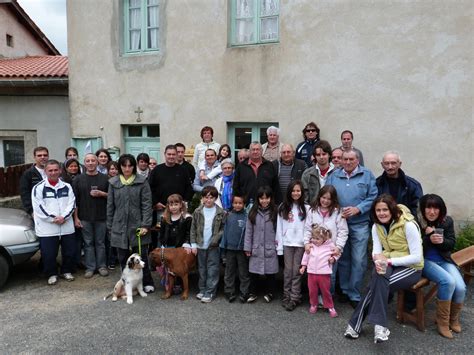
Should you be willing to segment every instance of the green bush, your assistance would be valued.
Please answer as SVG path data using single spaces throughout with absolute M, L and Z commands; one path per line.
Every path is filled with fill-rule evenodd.
M 472 245 L 474 245 L 474 224 L 468 223 L 465 224 L 460 227 L 460 229 L 458 233 L 457 232 L 456 242 L 455 246 L 454 251 L 457 251 L 463 249 Z
M 201 202 L 201 194 L 196 192 L 188 205 L 188 213 L 192 214 L 197 207 L 199 207 L 199 206 Z

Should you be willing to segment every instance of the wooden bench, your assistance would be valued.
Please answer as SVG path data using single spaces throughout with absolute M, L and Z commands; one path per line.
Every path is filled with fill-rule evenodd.
M 425 331 L 425 314 L 424 310 L 426 305 L 432 300 L 437 292 L 437 284 L 432 283 L 426 278 L 422 277 L 419 282 L 418 282 L 409 289 L 398 291 L 397 300 L 397 320 L 401 323 L 410 322 L 414 323 L 419 331 Z M 451 257 L 460 268 L 464 276 L 465 283 L 468 284 L 474 275 L 471 271 L 472 264 L 474 263 L 474 246 L 470 246 L 470 247 L 463 249 L 452 254 Z M 411 292 L 415 294 L 416 298 L 416 308 L 411 311 L 405 311 L 405 292 Z M 430 290 L 425 294 L 423 290 L 426 287 L 431 286 Z

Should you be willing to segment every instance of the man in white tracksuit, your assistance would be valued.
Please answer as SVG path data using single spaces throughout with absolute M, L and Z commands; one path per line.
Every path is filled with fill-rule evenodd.
M 62 264 L 61 267 L 61 276 L 68 281 L 73 281 L 74 279 L 72 272 L 74 265 L 74 259 L 76 251 L 76 244 L 74 231 L 73 214 L 75 206 L 75 197 L 71 185 L 60 180 L 61 169 L 58 161 L 54 160 L 49 160 L 45 166 L 45 173 L 47 178 L 35 185 L 32 191 L 32 201 L 35 225 L 35 233 L 39 238 L 44 272 L 48 278 L 48 285 L 55 285 L 58 280 L 58 272 L 56 264 L 56 259 L 58 252 L 59 245 L 61 245 Z

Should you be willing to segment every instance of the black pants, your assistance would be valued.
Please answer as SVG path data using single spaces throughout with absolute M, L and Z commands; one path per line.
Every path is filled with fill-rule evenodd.
M 148 245 L 141 245 L 141 257 L 145 264 L 143 271 L 143 286 L 154 286 L 154 283 L 149 266 L 148 253 Z M 117 248 L 118 259 L 122 270 L 125 268 L 127 260 L 132 253 L 138 253 L 138 247 L 133 247 L 131 253 L 129 249 L 125 249 Z
M 387 327 L 387 313 L 389 293 L 402 289 L 408 288 L 420 280 L 421 276 L 421 270 L 417 270 L 405 267 L 389 267 L 387 269 L 386 274 L 382 275 L 376 273 L 374 268 L 368 291 L 364 298 L 360 301 L 353 314 L 349 322 L 351 326 L 356 332 L 360 333 L 364 319 L 368 316 L 368 321 L 372 324 Z
M 275 274 L 268 274 L 262 275 L 250 273 L 250 289 L 249 287 L 250 294 L 257 294 L 257 289 L 262 289 L 264 294 L 274 294 L 276 289 L 276 281 Z
M 225 253 L 226 261 L 225 274 L 224 278 L 225 286 L 224 290 L 226 293 L 235 294 L 235 281 L 237 274 L 240 282 L 240 294 L 245 295 L 249 294 L 250 277 L 248 269 L 248 258 L 242 250 L 226 250 Z
M 76 253 L 76 242 L 75 233 L 61 236 L 39 237 L 40 247 L 43 266 L 43 271 L 47 277 L 58 275 L 57 264 L 56 260 L 60 245 L 61 247 L 61 252 L 62 262 L 60 270 L 61 274 L 73 272 Z

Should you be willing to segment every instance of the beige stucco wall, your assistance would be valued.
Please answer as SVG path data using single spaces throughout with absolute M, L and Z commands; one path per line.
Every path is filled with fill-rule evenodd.
M 46 146 L 49 150 L 50 158 L 64 161 L 64 156 L 65 148 L 71 145 L 71 141 L 68 98 L 66 94 L 59 92 L 54 96 L 51 92 L 51 96 L 43 95 L 19 95 L 12 92 L 6 94 L 4 89 L 0 89 L 0 138 L 13 136 L 22 137 L 25 142 L 25 163 L 33 162 L 33 149 L 37 146 Z M 42 90 L 45 94 L 49 90 L 43 87 Z
M 227 1 L 221 0 L 163 1 L 162 50 L 159 55 L 124 58 L 120 56 L 120 1 L 68 1 L 71 126 L 73 136 L 96 134 L 100 126 L 104 126 L 108 144 L 122 146 L 120 124 L 136 124 L 134 111 L 138 105 L 144 109 L 143 123 L 161 123 L 161 146 L 181 140 L 188 145 L 198 142 L 200 126 L 208 124 L 215 128 L 217 142 L 227 141 L 227 122 L 246 121 L 278 121 L 282 130 L 282 141 L 294 143 L 301 141 L 301 128 L 312 119 L 320 125 L 322 138 L 327 139 L 335 146 L 343 129 L 352 129 L 355 134 L 355 145 L 363 151 L 367 165 L 377 177 L 382 172 L 379 163 L 384 150 L 395 149 L 400 151 L 406 173 L 418 179 L 426 192 L 437 192 L 446 199 L 451 213 L 458 219 L 474 219 L 473 138 L 473 1 L 393 1 L 281 0 L 280 43 L 275 45 L 227 48 Z
M 18 57 L 38 55 L 48 55 L 47 51 L 42 47 L 28 30 L 26 30 L 24 25 L 20 23 L 16 17 L 8 10 L 6 4 L 0 4 L 0 58 L 5 57 L 9 58 Z M 6 34 L 13 36 L 13 48 L 6 45 Z

